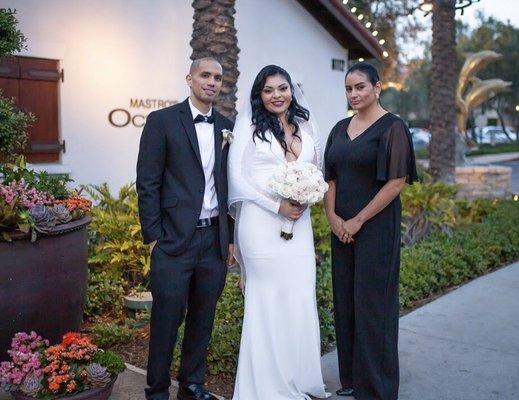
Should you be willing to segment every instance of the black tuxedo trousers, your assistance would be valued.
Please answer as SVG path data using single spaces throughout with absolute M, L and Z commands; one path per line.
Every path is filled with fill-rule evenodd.
M 212 332 L 216 304 L 224 287 L 227 268 L 220 256 L 218 227 L 198 228 L 187 250 L 179 256 L 170 256 L 155 245 L 152 254 L 151 287 L 153 295 L 153 303 L 147 377 L 146 398 L 150 400 L 167 400 L 169 396 L 170 377 L 169 372 L 178 330 L 185 316 L 185 325 L 181 363 L 178 380 L 182 386 L 193 383 L 203 384 L 205 375 L 207 350 Z

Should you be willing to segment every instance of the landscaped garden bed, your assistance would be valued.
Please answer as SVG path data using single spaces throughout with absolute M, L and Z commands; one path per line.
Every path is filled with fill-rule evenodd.
M 472 279 L 519 259 L 519 202 L 509 201 L 477 200 L 472 202 L 453 200 L 457 188 L 431 182 L 426 176 L 421 183 L 407 188 L 402 197 L 404 211 L 402 228 L 404 245 L 402 252 L 400 296 L 403 314 Z M 91 232 L 90 275 L 91 286 L 85 328 L 97 340 L 124 357 L 125 361 L 146 369 L 149 329 L 147 325 L 139 327 L 135 321 L 127 318 L 123 305 L 123 294 L 136 286 L 146 289 L 148 269 L 145 249 L 140 241 L 134 191 L 130 185 L 122 189 L 119 197 L 112 197 L 106 189 L 96 190 L 99 207 L 94 208 L 92 228 L 99 227 L 98 232 Z M 218 306 L 214 330 L 208 358 L 208 388 L 227 397 L 231 395 L 238 353 L 243 313 L 243 298 L 237 286 L 239 275 L 231 272 Z M 332 349 L 334 344 L 333 308 L 329 251 L 329 228 L 320 205 L 313 208 L 313 222 L 318 264 L 317 293 L 323 353 Z M 174 379 L 179 362 L 179 349 L 182 338 L 181 332 L 171 373 Z M 146 320 L 150 315 L 146 312 L 137 315 L 137 319 Z M 124 259 L 121 248 L 127 249 Z M 121 221 L 117 226 L 113 225 L 115 221 Z M 106 264 L 100 263 L 101 256 Z

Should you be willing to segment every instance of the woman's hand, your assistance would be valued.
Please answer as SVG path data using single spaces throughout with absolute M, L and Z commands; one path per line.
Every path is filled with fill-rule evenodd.
M 284 198 L 281 202 L 280 207 L 278 213 L 291 221 L 295 221 L 299 219 L 307 207 L 306 205 L 298 205 Z
M 349 243 L 353 240 L 353 236 L 358 233 L 358 232 L 361 228 L 363 224 L 362 220 L 358 217 L 354 217 L 354 218 L 346 220 L 343 225 L 345 232 L 345 238 L 348 243 Z
M 329 217 L 329 222 L 333 233 L 343 242 L 343 237 L 345 233 L 344 224 L 345 221 L 340 217 L 335 214 Z

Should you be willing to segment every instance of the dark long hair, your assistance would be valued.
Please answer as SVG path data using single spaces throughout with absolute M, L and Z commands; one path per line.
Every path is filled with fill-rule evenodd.
M 294 93 L 292 81 L 290 76 L 287 71 L 280 67 L 275 65 L 267 65 L 260 71 L 255 79 L 251 92 L 252 122 L 255 126 L 253 134 L 253 140 L 257 138 L 262 141 L 270 142 L 266 136 L 266 131 L 270 130 L 283 149 L 286 154 L 289 150 L 284 138 L 284 131 L 281 126 L 276 115 L 268 111 L 263 104 L 261 94 L 268 77 L 276 75 L 281 75 L 286 79 L 290 87 L 292 94 Z M 298 119 L 308 121 L 310 113 L 307 109 L 299 105 L 294 95 L 287 111 L 287 121 L 296 128 L 293 135 L 300 139 L 298 135 L 299 129 Z

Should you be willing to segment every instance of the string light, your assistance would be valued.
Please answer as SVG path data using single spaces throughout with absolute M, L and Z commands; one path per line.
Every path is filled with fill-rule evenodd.
M 369 21 L 365 22 L 365 27 L 368 29 L 372 27 L 372 23 Z M 388 58 L 390 56 L 389 55 L 388 51 L 384 50 L 382 54 L 384 58 Z M 363 20 L 365 16 L 361 12 L 357 17 L 359 21 Z M 381 39 L 377 42 L 381 45 L 385 45 L 386 41 L 385 39 Z M 380 33 L 376 30 L 374 30 L 371 34 L 375 37 Z M 357 9 L 355 6 L 350 9 L 351 13 L 356 13 Z M 341 2 L 345 5 L 349 3 L 349 0 L 344 0 Z M 364 57 L 363 59 L 362 57 L 357 60 L 360 62 L 364 62 Z M 426 3 L 426 1 L 423 2 Z

